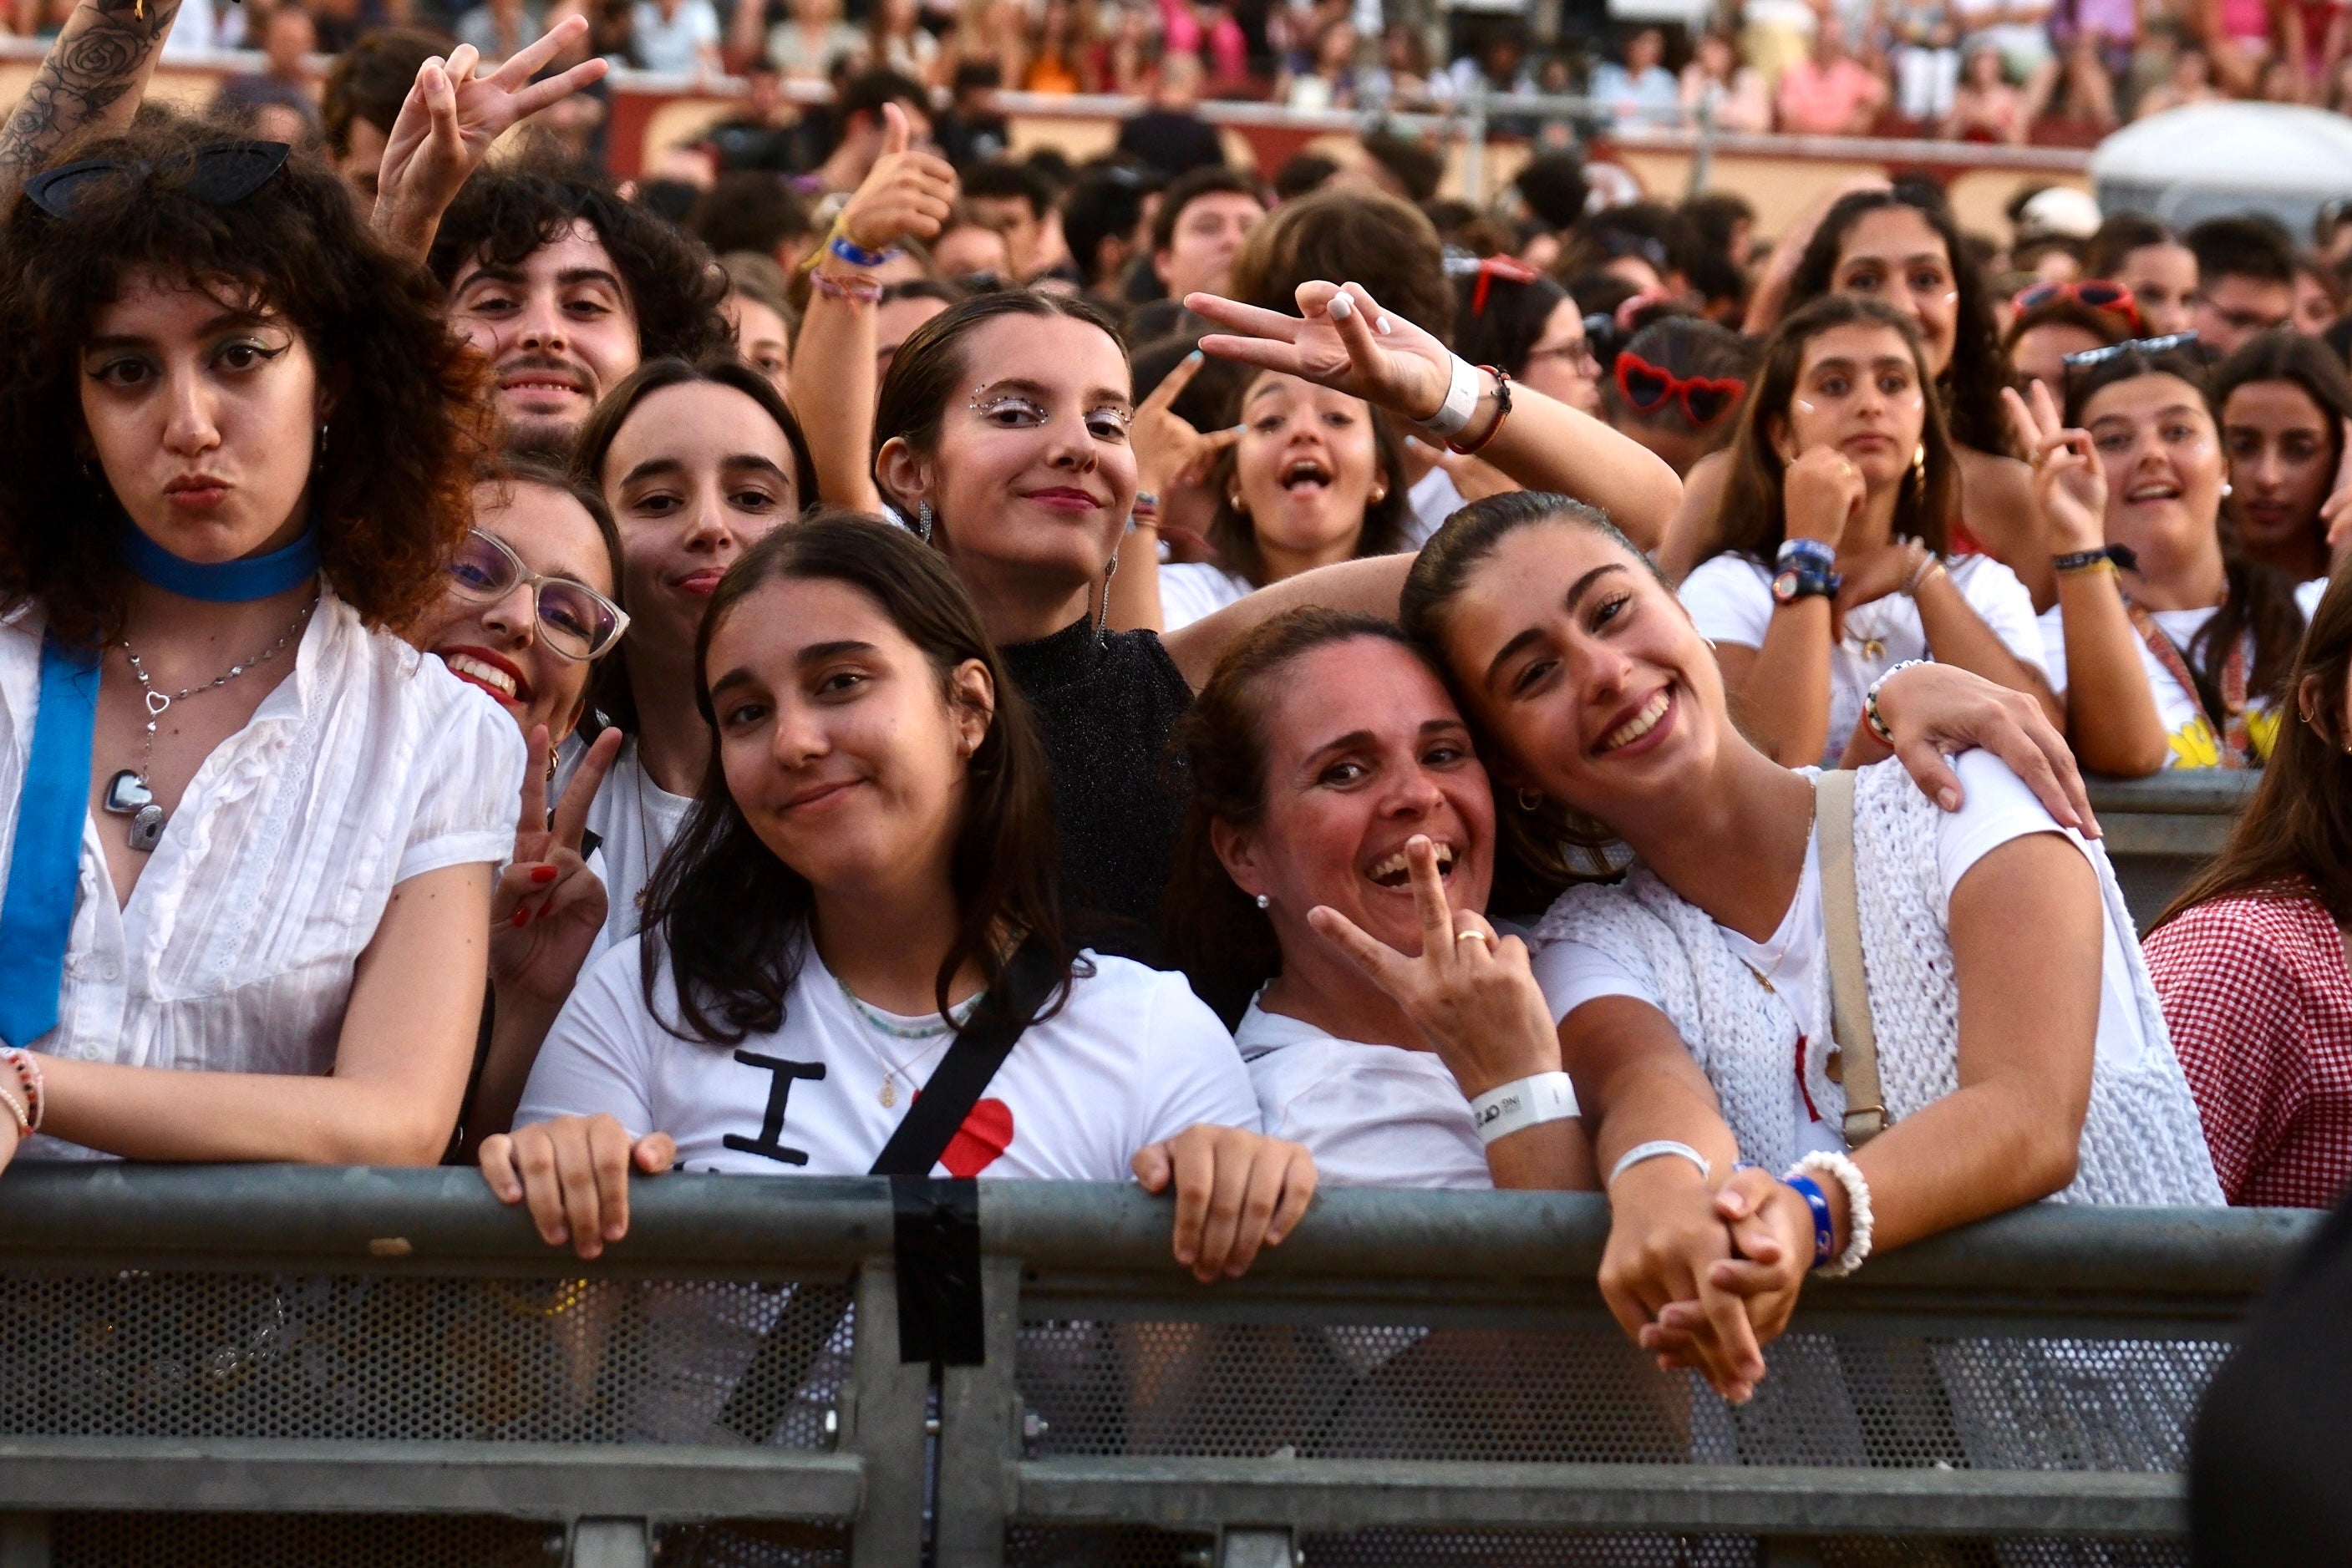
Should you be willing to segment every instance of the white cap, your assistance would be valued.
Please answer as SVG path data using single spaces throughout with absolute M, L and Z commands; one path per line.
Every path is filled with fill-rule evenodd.
M 2086 239 L 2097 232 L 2103 218 L 2095 200 L 2086 192 L 2072 186 L 2054 186 L 2034 194 L 2021 210 L 2016 227 L 2019 241 L 2056 236 Z

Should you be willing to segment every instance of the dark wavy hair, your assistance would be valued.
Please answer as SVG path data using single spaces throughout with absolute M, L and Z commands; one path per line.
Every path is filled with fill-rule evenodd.
M 1570 298 L 1567 290 L 1554 279 L 1538 275 L 1525 280 L 1483 267 L 1453 278 L 1456 296 L 1454 350 L 1471 363 L 1496 366 L 1515 377 L 1524 377 L 1529 352 L 1541 339 L 1554 311 Z
M 1223 994 L 1236 1017 L 1256 989 L 1281 972 L 1281 951 L 1269 916 L 1232 881 L 1215 850 L 1212 831 L 1216 822 L 1248 830 L 1263 821 L 1266 796 L 1267 708 L 1281 674 L 1318 648 L 1366 638 L 1402 646 L 1444 679 L 1427 651 L 1386 620 L 1320 608 L 1301 608 L 1278 616 L 1254 629 L 1227 652 L 1176 727 L 1170 743 L 1170 768 L 1185 799 L 1162 907 L 1163 934 L 1169 952 L 1182 970 Z
M 2249 695 L 2278 697 L 2284 692 L 2305 630 L 2305 619 L 2294 597 L 2295 583 L 2284 573 L 2242 557 L 2225 502 L 2217 519 L 2227 581 L 2223 602 L 2183 652 L 2202 707 L 2210 718 L 2225 711 L 2220 676 L 2230 653 L 2251 630 L 2256 652 L 2248 678 Z M 2089 402 L 2101 390 L 2144 376 L 2160 374 L 2180 379 L 2198 392 L 2220 438 L 2220 402 L 2213 394 L 2206 364 L 2192 349 L 2176 349 L 2150 354 L 2130 347 L 2068 378 L 2065 419 L 2069 428 L 2083 428 Z
M 1998 393 L 2010 381 L 2000 345 L 1990 288 L 1947 205 L 1921 190 L 1859 191 L 1834 203 L 1807 246 L 1792 280 L 1788 301 L 1791 308 L 1829 294 L 1847 235 L 1863 217 L 1874 212 L 1905 206 L 1919 214 L 1943 243 L 1957 287 L 1956 337 L 1951 361 L 1937 382 L 1951 439 L 1980 452 L 2009 455 L 2008 434 Z
M 1484 498 L 1456 510 L 1417 554 L 1401 594 L 1399 620 L 1406 633 L 1428 652 L 1472 728 L 1491 772 L 1508 750 L 1479 729 L 1474 707 L 1452 667 L 1447 649 L 1451 613 L 1476 573 L 1507 538 L 1528 528 L 1557 525 L 1590 532 L 1620 549 L 1671 596 L 1673 591 L 1655 564 L 1597 508 L 1557 493 L 1516 490 Z M 1498 792 L 1496 856 L 1490 915 L 1533 917 L 1571 883 L 1613 878 L 1619 868 L 1611 856 L 1621 841 L 1608 826 L 1547 797 L 1529 804 L 1515 791 L 1507 800 Z
M 602 497 L 604 464 L 618 434 L 640 402 L 656 392 L 683 384 L 708 383 L 730 388 L 753 400 L 782 431 L 793 458 L 795 497 L 803 513 L 820 503 L 816 468 L 803 433 L 788 403 L 764 375 L 738 358 L 730 348 L 694 362 L 668 356 L 644 363 L 607 392 L 583 423 L 574 445 L 571 473 L 588 489 Z M 602 723 L 633 735 L 638 731 L 637 710 L 625 656 L 602 660 L 592 703 Z
M 727 571 L 706 611 L 696 649 L 696 704 L 711 736 L 711 758 L 698 798 L 646 887 L 640 981 L 649 1009 L 660 1019 L 656 980 L 665 956 L 674 975 L 679 1038 L 728 1046 L 782 1027 L 786 998 L 806 956 L 814 894 L 808 881 L 762 843 L 729 791 L 709 684 L 707 659 L 714 633 L 749 596 L 772 583 L 820 581 L 845 584 L 873 602 L 926 656 L 948 701 L 951 673 L 968 660 L 982 663 L 993 685 L 996 707 L 986 735 L 968 761 L 963 809 L 950 858 L 950 877 L 959 907 L 959 930 L 937 974 L 935 998 L 944 1014 L 953 977 L 968 962 L 978 961 L 992 988 L 1018 939 L 1045 952 L 1064 977 L 1033 1019 L 1051 1015 L 1066 998 L 1073 959 L 1061 920 L 1049 764 L 1029 713 L 964 589 L 941 558 L 904 529 L 863 515 L 835 511 L 768 534 Z
M 721 310 L 729 284 L 708 246 L 668 222 L 624 200 L 608 183 L 578 172 L 525 163 L 478 172 L 468 181 L 441 223 L 430 252 L 429 266 L 446 291 L 469 262 L 513 267 L 583 221 L 592 228 L 619 271 L 636 324 L 642 358 L 670 356 L 694 361 L 732 349 L 734 335 Z
M 1377 465 L 1386 482 L 1381 498 L 1366 506 L 1353 559 L 1398 553 L 1410 548 L 1413 519 L 1402 446 L 1392 423 L 1382 410 L 1367 404 Z M 1256 587 L 1266 586 L 1267 570 L 1252 519 L 1232 503 L 1237 475 L 1236 449 L 1230 445 L 1217 457 L 1204 483 L 1217 499 L 1206 536 L 1223 569 L 1240 574 Z M 1261 378 L 1254 372 L 1237 387 L 1224 422 L 1229 426 L 1241 419 L 1249 392 Z
M 2203 903 L 2229 896 L 2297 897 L 2308 887 L 2339 926 L 2352 927 L 2352 734 L 2345 733 L 2343 718 L 2347 680 L 2352 680 L 2352 573 L 2338 572 L 2316 609 L 2284 688 L 2280 729 L 2263 777 L 2221 852 L 2173 901 L 2148 929 L 2153 930 Z M 2299 713 L 2301 694 L 2308 685 L 2318 696 L 2307 719 Z
M 1918 335 L 1906 319 L 1875 299 L 1834 293 L 1819 298 L 1783 319 L 1768 341 L 1740 415 L 1711 533 L 1716 551 L 1738 552 L 1769 567 L 1785 535 L 1784 464 L 1771 443 L 1769 423 L 1787 416 L 1808 344 L 1826 331 L 1851 325 L 1882 327 L 1896 332 L 1907 349 L 1922 387 L 1925 416 L 1920 438 L 1926 459 L 1917 477 L 1906 475 L 1891 528 L 1895 538 L 1919 539 L 1939 555 L 1948 553 L 1948 520 L 1953 513 L 1958 484 L 1957 462 Z
M 964 340 L 982 325 L 1000 318 L 1015 316 L 1039 319 L 1069 319 L 1100 329 L 1125 357 L 1129 346 L 1117 323 L 1097 306 L 1078 296 L 1027 290 L 1009 290 L 963 299 L 921 325 L 902 342 L 879 388 L 870 459 L 895 437 L 920 453 L 935 450 L 947 410 L 968 374 Z M 941 517 L 934 527 L 932 544 L 943 548 L 950 524 Z M 875 483 L 888 502 L 911 515 L 913 511 L 883 486 L 877 473 Z
M 326 582 L 371 625 L 399 627 L 441 595 L 446 561 L 471 519 L 471 486 L 492 435 L 479 358 L 446 329 L 430 280 L 383 250 L 359 218 L 344 186 L 317 157 L 298 153 L 244 201 L 217 204 L 189 191 L 194 150 L 219 138 L 219 128 L 155 118 L 123 136 L 78 146 L 76 155 L 142 164 L 146 172 L 78 186 L 72 217 L 54 218 L 20 195 L 0 235 L 0 603 L 38 602 L 50 630 L 86 645 L 121 634 L 132 580 L 122 552 L 121 507 L 94 465 L 79 399 L 80 351 L 100 312 L 142 276 L 192 283 L 227 304 L 278 313 L 300 336 L 334 400 L 310 489 Z M 304 427 L 280 438 L 310 447 L 316 433 Z

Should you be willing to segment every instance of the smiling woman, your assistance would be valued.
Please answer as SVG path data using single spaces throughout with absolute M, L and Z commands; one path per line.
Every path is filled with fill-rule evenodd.
M 416 1163 L 438 1156 L 456 1118 L 481 993 L 491 866 L 508 853 L 524 747 L 513 723 L 391 633 L 438 598 L 447 555 L 465 534 L 483 434 L 473 361 L 442 326 L 431 287 L 375 246 L 330 171 L 272 144 L 207 142 L 201 128 L 165 125 L 81 148 L 82 159 L 37 176 L 8 214 L 0 274 L 0 445 L 10 477 L 0 502 L 0 839 L 6 852 L 0 1029 L 16 1071 L 0 1071 L 0 1160 L 40 1124 L 33 1155 Z

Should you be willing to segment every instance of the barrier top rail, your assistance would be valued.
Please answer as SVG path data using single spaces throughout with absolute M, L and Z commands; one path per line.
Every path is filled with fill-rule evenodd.
M 522 1212 L 499 1204 L 472 1170 L 273 1166 L 163 1166 L 26 1162 L 5 1173 L 11 1220 L 0 1236 L 0 1268 L 67 1267 L 88 1261 L 199 1270 L 293 1264 L 339 1271 L 436 1274 L 483 1272 L 626 1277 L 677 1273 L 808 1276 L 812 1268 L 842 1269 L 892 1249 L 892 1198 L 882 1179 L 676 1174 L 632 1182 L 630 1235 L 593 1264 L 541 1243 Z M 2042 1204 L 1873 1259 L 1869 1269 L 1821 1292 L 1843 1300 L 1889 1291 L 1999 1292 L 2043 1300 L 2118 1301 L 2154 1294 L 2240 1300 L 2257 1290 L 2316 1228 L 2320 1216 L 2299 1210 L 2113 1208 Z M 1261 1256 L 1251 1279 L 1270 1283 L 1412 1276 L 1458 1281 L 1590 1281 L 1598 1267 L 1609 1223 L 1599 1194 L 1329 1188 L 1285 1246 Z M 1192 1288 L 1169 1258 L 1170 1203 L 1122 1184 L 982 1181 L 981 1248 L 1037 1270 L 1162 1274 L 1171 1291 Z

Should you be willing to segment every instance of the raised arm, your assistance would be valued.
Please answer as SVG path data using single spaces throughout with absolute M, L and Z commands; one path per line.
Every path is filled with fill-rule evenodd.
M 1201 340 L 1206 352 L 1296 375 L 1372 402 L 1418 426 L 1444 407 L 1455 358 L 1433 334 L 1379 306 L 1360 286 L 1309 281 L 1297 290 L 1302 316 L 1293 317 L 1208 294 L 1188 295 L 1186 307 L 1228 330 Z M 1655 549 L 1681 501 L 1681 481 L 1662 459 L 1601 422 L 1514 382 L 1510 413 L 1502 419 L 1495 378 L 1481 372 L 1476 407 L 1456 439 L 1491 465 L 1529 489 L 1559 492 L 1598 507 L 1643 549 Z
M 809 296 L 794 351 L 792 400 L 818 470 L 818 488 L 828 503 L 869 512 L 879 511 L 882 498 L 872 476 L 878 286 L 871 267 L 860 266 L 831 248 L 836 237 L 855 249 L 879 256 L 908 237 L 929 239 L 937 234 L 957 194 L 953 169 L 934 153 L 911 149 L 910 122 L 898 105 L 885 105 L 885 149 L 816 253 Z
M 72 142 L 125 132 L 141 103 L 167 35 L 180 7 L 180 0 L 79 0 L 0 131 L 0 210 L 5 210 L 26 181 Z

